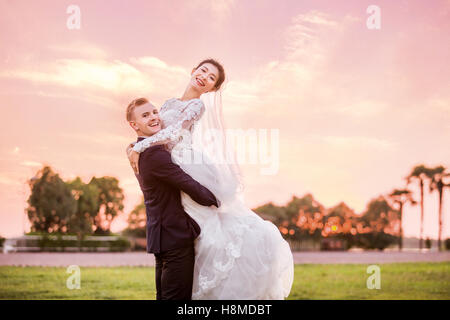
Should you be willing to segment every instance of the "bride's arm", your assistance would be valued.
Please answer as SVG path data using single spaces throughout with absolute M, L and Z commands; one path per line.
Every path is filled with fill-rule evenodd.
M 161 141 L 167 141 L 165 140 L 176 142 L 181 135 L 183 129 L 187 129 L 191 127 L 194 122 L 200 118 L 204 111 L 204 107 L 203 102 L 199 99 L 193 99 L 185 108 L 182 113 L 181 119 L 177 122 L 172 124 L 161 130 L 155 134 L 139 142 L 134 145 L 133 150 L 140 153 L 149 147 Z
M 130 162 L 130 164 L 132 168 L 135 173 L 139 173 L 138 164 L 139 157 L 139 153 L 133 152 L 133 147 L 135 146 L 136 142 L 132 142 L 127 146 L 126 150 L 127 156 Z M 161 144 L 165 144 L 169 142 L 171 140 L 163 140 L 159 142 L 155 142 L 154 145 Z M 161 126 L 164 130 L 165 127 L 164 122 L 160 119 Z
M 203 115 L 205 108 L 203 102 L 199 99 L 194 99 L 188 103 L 188 104 L 183 111 L 181 119 L 179 121 L 164 128 L 155 134 L 135 144 L 131 150 L 127 148 L 128 157 L 132 166 L 136 173 L 139 173 L 138 168 L 139 154 L 149 147 L 154 145 L 165 144 L 171 141 L 177 142 L 183 133 L 183 129 L 188 129 Z

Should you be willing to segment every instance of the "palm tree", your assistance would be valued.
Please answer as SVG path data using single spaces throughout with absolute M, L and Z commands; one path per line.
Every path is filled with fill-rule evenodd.
M 421 250 L 423 247 L 423 230 L 424 208 L 424 197 L 423 193 L 424 185 L 424 181 L 427 180 L 430 174 L 429 173 L 432 169 L 428 168 L 423 165 L 419 165 L 414 167 L 410 174 L 405 178 L 407 182 L 407 186 L 408 185 L 413 181 L 417 181 L 419 182 L 420 190 L 420 203 L 421 207 L 420 228 L 420 237 L 419 246 Z
M 438 166 L 430 170 L 428 178 L 432 181 L 430 182 L 429 191 L 432 192 L 438 189 L 439 197 L 439 224 L 438 245 L 438 249 L 440 252 L 441 248 L 442 226 L 442 212 L 443 194 L 444 188 L 450 187 L 450 183 L 447 184 L 442 180 L 446 177 L 450 177 L 450 172 L 445 172 L 446 168 L 442 166 Z
M 399 204 L 399 218 L 400 222 L 399 239 L 399 251 L 401 251 L 403 247 L 403 229 L 402 225 L 403 209 L 404 204 L 408 203 L 408 201 L 411 205 L 415 205 L 418 203 L 413 199 L 412 194 L 411 190 L 406 189 L 394 189 L 388 196 L 394 203 L 395 204 Z

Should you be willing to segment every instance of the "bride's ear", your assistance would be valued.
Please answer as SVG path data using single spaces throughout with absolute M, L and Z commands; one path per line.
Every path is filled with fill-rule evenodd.
M 196 70 L 196 68 L 193 68 L 191 72 L 191 75 L 193 75 L 193 74 Z

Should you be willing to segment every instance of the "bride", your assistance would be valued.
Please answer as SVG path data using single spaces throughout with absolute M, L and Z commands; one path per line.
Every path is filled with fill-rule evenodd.
M 194 179 L 213 192 L 221 204 L 219 208 L 202 206 L 193 201 L 187 194 L 181 192 L 182 203 L 185 210 L 201 227 L 201 234 L 195 241 L 195 260 L 192 299 L 225 300 L 234 299 L 251 300 L 274 299 L 283 299 L 289 295 L 293 281 L 293 258 L 288 244 L 283 238 L 274 224 L 261 218 L 244 204 L 238 166 L 233 155 L 233 151 L 225 137 L 221 111 L 221 95 L 220 88 L 225 79 L 225 73 L 222 65 L 212 58 L 201 61 L 192 71 L 190 80 L 182 97 L 167 100 L 160 109 L 160 116 L 164 128 L 157 133 L 135 144 L 132 149 L 128 149 L 129 158 L 134 170 L 138 170 L 139 153 L 152 145 L 164 143 L 171 152 L 172 160 Z

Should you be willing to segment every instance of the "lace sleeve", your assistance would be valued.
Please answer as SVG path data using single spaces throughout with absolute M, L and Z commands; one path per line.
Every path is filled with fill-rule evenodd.
M 183 129 L 189 129 L 193 124 L 196 121 L 201 117 L 204 112 L 205 108 L 203 102 L 199 99 L 194 99 L 189 102 L 183 111 L 180 120 L 172 124 L 161 130 L 155 134 L 139 142 L 134 145 L 133 150 L 140 153 L 149 147 L 159 142 L 171 142 L 169 141 L 177 142 L 177 141 L 181 135 Z

